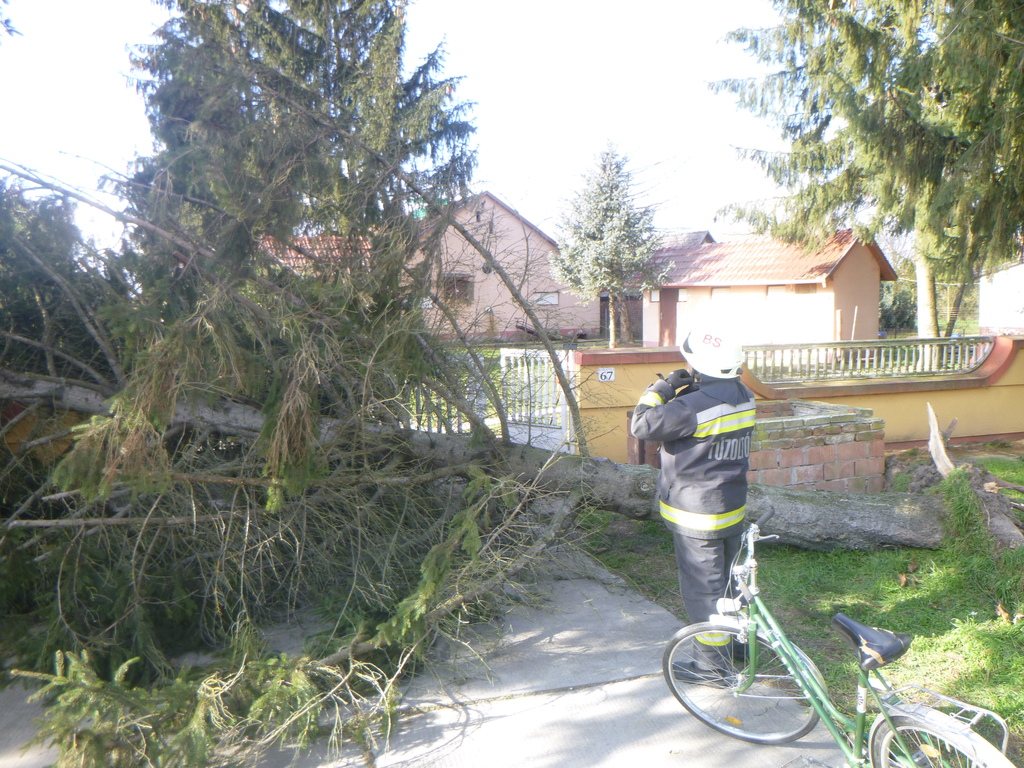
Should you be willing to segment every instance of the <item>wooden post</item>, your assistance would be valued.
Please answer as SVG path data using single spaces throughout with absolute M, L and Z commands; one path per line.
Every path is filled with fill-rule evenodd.
M 627 432 L 627 460 L 630 465 L 648 465 L 660 469 L 660 443 L 652 441 L 641 441 L 631 433 L 631 420 L 634 412 L 631 410 L 626 413 L 627 420 L 626 428 Z

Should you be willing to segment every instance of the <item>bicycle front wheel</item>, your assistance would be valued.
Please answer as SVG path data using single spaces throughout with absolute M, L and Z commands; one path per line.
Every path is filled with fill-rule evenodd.
M 663 657 L 663 671 L 669 687 L 675 697 L 688 711 L 705 724 L 732 737 L 759 744 L 782 744 L 801 738 L 812 730 L 819 719 L 810 702 L 777 653 L 762 637 L 747 636 L 748 643 L 740 642 L 738 629 L 704 622 L 684 627 L 670 640 Z M 822 681 L 820 673 L 814 665 L 800 650 L 796 649 L 802 664 L 817 680 Z
M 940 723 L 930 723 L 918 718 L 898 716 L 891 718 L 896 731 L 885 722 L 880 723 L 871 733 L 869 748 L 872 768 L 904 768 L 909 765 L 918 768 L 1014 768 L 1013 763 L 995 746 L 976 733 L 963 727 L 945 727 Z M 909 754 L 901 747 L 897 732 L 908 748 Z M 958 722 L 948 718 L 953 723 Z

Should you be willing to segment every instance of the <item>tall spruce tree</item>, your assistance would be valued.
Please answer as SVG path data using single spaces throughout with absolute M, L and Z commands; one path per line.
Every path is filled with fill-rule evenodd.
M 62 466 L 63 482 L 102 499 L 118 486 L 164 490 L 161 509 L 167 515 L 202 487 L 202 505 L 236 514 L 260 508 L 307 527 L 293 542 L 304 553 L 331 546 L 336 533 L 372 539 L 371 529 L 398 512 L 385 492 L 368 504 L 342 489 L 351 471 L 367 472 L 372 438 L 363 428 L 402 424 L 406 389 L 419 385 L 449 394 L 461 385 L 423 335 L 419 306 L 425 290 L 414 269 L 427 232 L 413 212 L 424 200 L 453 200 L 463 195 L 473 161 L 465 142 L 473 130 L 453 97 L 454 81 L 439 78 L 436 54 L 407 75 L 403 67 L 404 3 L 379 0 L 344 2 L 321 0 L 163 0 L 173 13 L 155 43 L 134 57 L 158 149 L 123 188 L 138 226 L 126 254 L 109 262 L 137 292 L 132 306 L 116 309 L 126 372 L 112 416 L 85 433 Z M 365 562 L 333 563 L 334 575 L 303 565 L 306 556 L 269 543 L 261 551 L 281 577 L 275 584 L 222 563 L 226 579 L 198 586 L 204 608 L 195 618 L 207 638 L 234 636 L 271 609 L 331 586 L 362 595 L 345 610 L 369 611 L 387 618 L 420 577 L 417 567 L 390 583 Z M 257 438 L 240 436 L 231 450 L 215 431 L 173 428 L 176 414 L 215 393 L 257 408 L 267 418 Z M 242 542 L 211 532 L 191 542 L 228 551 Z M 410 525 L 430 507 L 417 508 L 415 494 L 405 495 L 403 521 Z M 157 643 L 139 651 L 158 668 L 164 649 Z M 325 418 L 347 426 L 327 437 L 317 425 Z M 247 490 L 224 497 L 224 481 Z
M 516 506 L 530 498 L 529 489 L 475 458 L 439 469 L 416 452 L 409 422 L 429 416 L 452 429 L 469 423 L 477 448 L 495 445 L 494 435 L 463 396 L 469 374 L 422 332 L 421 301 L 427 294 L 420 254 L 446 227 L 439 202 L 461 197 L 472 165 L 469 124 L 434 56 L 408 74 L 403 65 L 403 4 L 370 0 L 179 0 L 157 44 L 136 53 L 157 149 L 120 185 L 133 233 L 122 252 L 93 253 L 79 247 L 66 204 L 28 200 L 16 189 L 0 186 L 0 252 L 8 280 L 0 286 L 2 396 L 25 404 L 18 429 L 0 443 L 5 488 L 0 560 L 0 629 L 39 627 L 19 664 L 59 665 L 53 691 L 77 690 L 52 709 L 46 736 L 62 747 L 61 761 L 83 766 L 208 763 L 256 764 L 245 749 L 314 734 L 320 706 L 345 698 L 359 718 L 386 701 L 409 650 L 504 579 L 539 533 Z M 260 626 L 316 604 L 326 612 L 328 629 L 312 658 L 261 659 Z M 217 685 L 188 685 L 171 660 L 198 645 L 225 651 Z M 69 436 L 68 410 L 93 415 Z M 437 222 L 413 215 L 426 202 Z M 21 170 L 34 189 L 49 182 Z M 383 699 L 362 706 L 376 685 Z M 413 412 L 411 392 L 427 405 Z
M 751 152 L 771 178 L 791 191 L 774 209 L 739 207 L 735 211 L 777 235 L 792 239 L 822 239 L 841 227 L 854 225 L 862 236 L 871 236 L 884 229 L 914 233 L 920 270 L 964 283 L 973 280 L 979 270 L 1019 256 L 1024 208 L 1024 129 L 1017 117 L 1024 95 L 1024 11 L 1015 3 L 921 3 L 910 0 L 774 0 L 782 22 L 771 29 L 741 29 L 732 35 L 770 70 L 763 80 L 720 82 L 717 87 L 738 94 L 742 105 L 777 122 L 792 147 L 785 153 Z M 924 307 L 918 318 L 934 327 L 934 308 Z
M 581 298 L 596 298 L 605 291 L 609 299 L 609 347 L 618 347 L 620 332 L 632 342 L 631 327 L 625 301 L 629 293 L 655 286 L 664 274 L 664 267 L 653 257 L 659 245 L 659 237 L 653 225 L 654 208 L 637 205 L 631 174 L 627 168 L 628 159 L 610 147 L 601 153 L 596 170 L 586 175 L 584 188 L 570 201 L 570 208 L 560 222 L 559 252 L 551 257 L 553 276 Z
M 206 240 L 214 233 L 219 260 L 245 261 L 265 235 L 283 238 L 298 234 L 327 234 L 370 239 L 395 231 L 391 224 L 408 221 L 423 189 L 439 201 L 464 197 L 474 158 L 465 146 L 472 129 L 464 117 L 464 108 L 451 100 L 456 81 L 439 78 L 439 52 L 429 57 L 407 77 L 403 72 L 404 2 L 387 0 L 364 2 L 305 2 L 160 0 L 177 14 L 159 33 L 159 43 L 140 50 L 135 60 L 153 131 L 161 146 L 159 154 L 141 160 L 133 197 L 141 215 L 156 221 L 169 207 L 178 218 L 186 206 L 189 221 L 203 226 Z

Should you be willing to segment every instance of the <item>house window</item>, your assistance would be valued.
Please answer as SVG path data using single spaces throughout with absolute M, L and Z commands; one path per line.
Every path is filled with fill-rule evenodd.
M 544 292 L 538 292 L 533 294 L 532 301 L 535 305 L 559 305 L 559 291 L 546 291 Z
M 660 289 L 652 289 L 650 292 L 650 300 L 652 303 L 656 303 L 660 302 Z
M 462 274 L 450 274 L 442 276 L 440 283 L 440 294 L 443 299 L 450 302 L 470 302 L 473 298 L 473 282 L 471 276 Z
M 677 302 L 687 302 L 687 288 L 679 288 L 677 295 Z
M 794 286 L 794 294 L 815 294 L 817 290 L 817 284 L 798 284 Z

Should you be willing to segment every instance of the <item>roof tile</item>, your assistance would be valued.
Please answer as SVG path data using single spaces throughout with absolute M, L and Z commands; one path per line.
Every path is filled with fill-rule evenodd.
M 822 282 L 832 273 L 849 250 L 857 241 L 851 229 L 838 232 L 817 252 L 809 252 L 800 245 L 772 239 L 763 239 L 735 242 L 689 242 L 661 249 L 656 255 L 669 261 L 669 271 L 662 284 L 667 287 L 683 287 L 782 284 Z
M 331 235 L 296 236 L 285 242 L 269 237 L 263 238 L 263 247 L 269 254 L 287 268 L 302 271 L 312 266 L 327 267 L 350 267 L 360 260 L 365 260 L 369 253 L 369 246 L 364 240 Z

